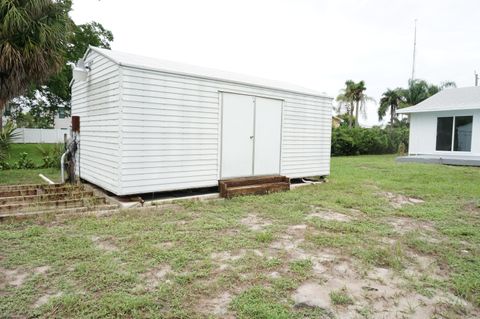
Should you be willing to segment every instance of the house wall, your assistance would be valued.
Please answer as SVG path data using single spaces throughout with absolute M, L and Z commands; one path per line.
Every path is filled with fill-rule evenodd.
M 91 51 L 86 58 L 86 63 L 92 63 L 88 80 L 83 82 L 74 82 L 72 88 L 72 115 L 80 116 L 80 148 L 77 161 L 77 173 L 82 178 L 114 193 L 120 192 L 120 168 L 121 140 L 119 127 L 120 123 L 120 70 L 118 65 L 95 51 Z
M 137 193 L 212 186 L 217 185 L 220 172 L 221 112 L 220 91 L 284 99 L 281 162 L 281 173 L 290 177 L 300 177 L 330 174 L 331 99 L 245 85 L 222 81 L 122 66 L 120 131 L 121 157 L 119 168 L 121 172 L 120 181 L 120 190 L 117 194 L 123 195 Z
M 410 113 L 410 131 L 409 154 L 412 155 L 451 155 L 474 156 L 480 156 L 480 109 L 475 110 L 448 111 L 436 112 Z M 460 152 L 436 151 L 436 141 L 437 117 L 447 117 L 449 116 L 473 116 L 472 141 L 471 152 Z

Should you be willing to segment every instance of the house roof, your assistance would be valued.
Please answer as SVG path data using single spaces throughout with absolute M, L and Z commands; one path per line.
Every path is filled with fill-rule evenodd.
M 416 105 L 398 110 L 397 113 L 414 113 L 427 112 L 442 111 L 461 110 L 480 109 L 480 87 L 466 87 L 462 88 L 455 88 L 445 89 Z
M 94 51 L 121 65 L 131 67 L 143 69 L 191 76 L 200 78 L 218 80 L 236 83 L 252 85 L 259 87 L 268 88 L 321 97 L 328 97 L 326 93 L 320 92 L 299 86 L 287 83 L 244 75 L 230 72 L 207 68 L 165 60 L 132 54 L 90 46 L 85 55 L 86 56 L 90 50 Z

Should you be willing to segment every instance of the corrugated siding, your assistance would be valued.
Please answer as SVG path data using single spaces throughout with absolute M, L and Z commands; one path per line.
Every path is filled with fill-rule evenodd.
M 77 168 L 77 173 L 84 179 L 115 193 L 120 191 L 119 177 L 120 159 L 120 132 L 119 128 L 120 122 L 120 84 L 119 67 L 116 63 L 91 50 L 87 57 L 86 62 L 92 61 L 92 70 L 87 81 L 83 82 L 75 82 L 72 87 L 72 115 L 80 115 L 80 128 L 81 136 L 79 158 L 80 169 Z
M 291 177 L 300 177 L 316 175 L 328 175 L 330 170 L 331 99 L 304 95 L 231 83 L 127 67 L 123 66 L 121 71 L 122 75 L 122 106 L 121 127 L 122 131 L 121 194 L 127 194 L 210 186 L 216 185 L 219 179 L 220 153 L 220 136 L 221 120 L 219 91 L 229 92 L 284 99 L 281 173 Z

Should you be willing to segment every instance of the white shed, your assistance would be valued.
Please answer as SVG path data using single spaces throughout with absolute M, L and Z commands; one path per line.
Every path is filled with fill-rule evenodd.
M 282 175 L 292 178 L 329 175 L 332 99 L 325 94 L 288 84 L 134 55 L 90 46 L 83 59 L 89 71 L 86 81 L 75 81 L 72 85 L 72 115 L 80 116 L 80 146 L 77 172 L 80 177 L 117 195 L 124 195 L 216 186 L 219 179 L 263 175 Z
M 409 155 L 426 155 L 438 158 L 461 158 L 472 159 L 480 156 L 480 87 L 467 87 L 463 88 L 455 88 L 443 90 L 422 102 L 414 106 L 399 110 L 398 113 L 408 114 L 410 119 Z

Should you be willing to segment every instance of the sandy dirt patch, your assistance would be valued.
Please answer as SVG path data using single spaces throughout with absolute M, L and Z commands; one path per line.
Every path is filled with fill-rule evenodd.
M 3 278 L 0 282 L 0 288 L 4 288 L 7 284 L 12 286 L 19 287 L 23 285 L 29 274 L 26 272 L 22 270 L 18 269 L 11 270 L 5 269 L 0 269 Z
M 50 299 L 61 297 L 64 294 L 60 292 L 55 292 L 57 293 L 47 293 L 43 295 L 38 299 L 37 299 L 33 305 L 34 308 L 38 308 L 46 304 L 50 301 Z
M 164 279 L 168 274 L 172 272 L 171 267 L 168 265 L 161 265 L 159 266 L 154 268 L 149 271 L 142 276 L 145 280 L 147 289 L 153 289 L 157 287 Z
M 419 231 L 423 233 L 435 233 L 436 230 L 432 222 L 422 220 L 405 217 L 391 217 L 386 219 L 387 223 L 391 225 L 398 234 L 403 234 L 414 231 Z
M 119 250 L 119 249 L 111 240 L 103 239 L 100 237 L 96 236 L 92 236 L 91 239 L 97 248 L 108 252 L 115 252 Z
M 273 224 L 272 223 L 272 222 L 266 219 L 260 217 L 254 214 L 249 214 L 249 215 L 245 217 L 240 220 L 240 223 L 248 227 L 250 230 L 255 231 L 259 231 Z
M 360 318 L 359 313 L 369 313 L 368 318 L 430 318 L 445 311 L 450 307 L 460 304 L 470 311 L 469 318 L 474 318 L 478 315 L 469 303 L 448 293 L 436 291 L 433 298 L 429 298 L 407 289 L 406 281 L 391 270 L 386 268 L 374 268 L 367 271 L 358 267 L 349 259 L 336 259 L 338 260 L 325 264 L 326 270 L 300 285 L 296 291 L 292 294 L 292 298 L 295 303 L 296 307 L 319 307 L 339 318 Z M 344 305 L 336 305 L 332 302 L 331 292 L 343 291 L 352 300 L 352 304 Z
M 228 313 L 228 307 L 233 297 L 230 292 L 224 292 L 212 298 L 207 298 L 200 300 L 197 306 L 198 311 L 206 315 L 211 315 L 222 318 L 235 318 L 233 315 Z
M 419 204 L 424 202 L 425 201 L 419 198 L 410 197 L 400 194 L 398 194 L 390 192 L 379 192 L 375 194 L 386 198 L 389 202 L 392 207 L 397 209 L 407 205 Z
M 333 221 L 348 222 L 352 220 L 352 217 L 349 216 L 344 214 L 339 213 L 332 211 L 318 211 L 308 214 L 306 218 L 318 218 L 329 221 Z

